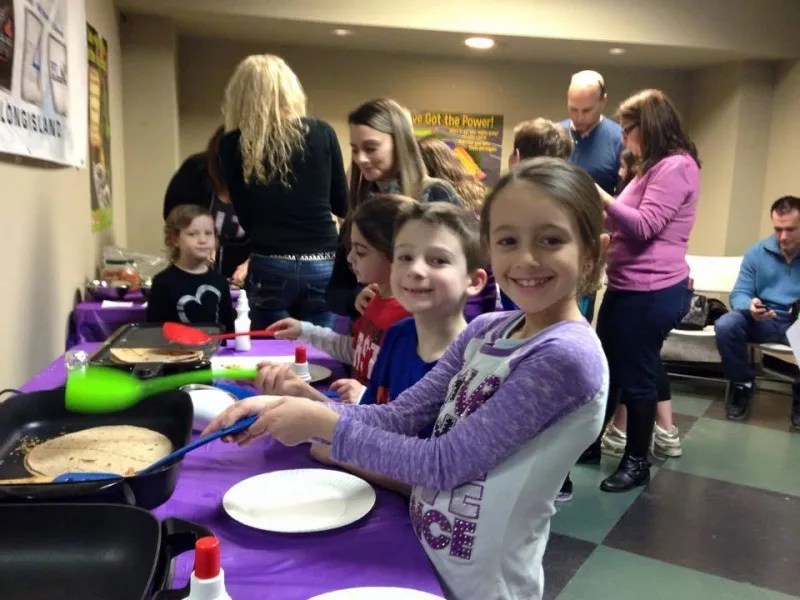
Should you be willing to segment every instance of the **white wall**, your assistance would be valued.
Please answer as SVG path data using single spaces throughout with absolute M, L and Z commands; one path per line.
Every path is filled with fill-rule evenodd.
M 163 245 L 162 214 L 164 191 L 177 165 L 178 157 L 178 116 L 176 64 L 176 32 L 171 20 L 152 16 L 130 15 L 125 18 L 121 29 L 123 54 L 122 59 L 123 83 L 125 91 L 123 102 L 125 130 L 128 134 L 125 140 L 125 152 L 127 163 L 126 195 L 132 200 L 127 204 L 128 236 L 128 247 L 134 250 L 161 254 Z
M 703 165 L 701 172 L 701 193 L 696 224 L 690 242 L 689 251 L 694 254 L 729 255 L 740 254 L 759 237 L 760 203 L 765 183 L 766 156 L 770 145 L 770 123 L 772 111 L 774 69 L 771 63 L 730 63 L 697 71 L 692 75 L 690 88 L 691 106 L 687 122 L 689 131 L 698 148 Z
M 800 158 L 800 88 L 800 60 L 783 63 L 779 68 L 776 79 L 770 126 L 770 143 L 766 157 L 766 175 L 760 213 L 761 236 L 765 236 L 773 231 L 768 211 L 771 205 L 779 196 L 788 195 L 800 196 L 800 170 L 797 163 Z
M 64 350 L 67 316 L 72 307 L 74 293 L 94 271 L 95 257 L 101 244 L 114 238 L 123 243 L 125 236 L 125 178 L 121 106 L 121 65 L 117 15 L 112 0 L 86 0 L 87 19 L 109 42 L 109 68 L 112 172 L 115 221 L 113 229 L 102 237 L 91 233 L 90 208 L 90 183 L 88 170 L 64 167 L 5 156 L 0 157 L 0 180 L 6 193 L 3 234 L 0 238 L 0 254 L 5 257 L 4 272 L 6 291 L 0 299 L 0 325 L 6 350 L 0 363 L 0 382 L 3 387 L 18 387 Z

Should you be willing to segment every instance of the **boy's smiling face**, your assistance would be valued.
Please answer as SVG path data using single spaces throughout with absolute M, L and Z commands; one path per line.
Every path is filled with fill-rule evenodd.
M 391 279 L 392 294 L 411 314 L 440 314 L 445 317 L 463 309 L 463 304 L 468 296 L 477 294 L 485 284 L 486 274 L 481 268 L 472 273 L 468 272 L 464 250 L 458 236 L 446 227 L 413 220 L 406 223 L 397 233 L 395 237 Z

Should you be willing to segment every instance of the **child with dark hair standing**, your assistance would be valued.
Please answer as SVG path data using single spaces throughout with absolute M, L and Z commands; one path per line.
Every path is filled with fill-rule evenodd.
M 396 220 L 405 208 L 413 204 L 415 200 L 399 195 L 385 194 L 375 196 L 361 204 L 345 224 L 345 234 L 349 234 L 350 241 L 347 259 L 358 281 L 365 284 L 376 284 L 377 291 L 362 314 L 354 322 L 352 335 L 340 334 L 331 329 L 290 318 L 280 320 L 271 325 L 277 339 L 299 339 L 323 350 L 338 360 L 352 366 L 352 379 L 341 379 L 333 382 L 330 387 L 347 401 L 355 402 L 359 399 L 368 380 L 386 332 L 393 324 L 410 315 L 394 296 L 390 284 L 390 278 L 393 250 L 392 245 Z

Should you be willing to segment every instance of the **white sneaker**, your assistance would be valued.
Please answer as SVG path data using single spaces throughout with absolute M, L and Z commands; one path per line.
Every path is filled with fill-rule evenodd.
M 652 441 L 652 450 L 654 454 L 659 454 L 668 457 L 680 457 L 682 453 L 681 441 L 678 428 L 674 426 L 668 431 L 662 428 L 656 423 L 654 426 L 654 431 Z
M 621 457 L 624 452 L 627 440 L 626 432 L 619 429 L 611 421 L 608 425 L 601 439 L 601 451 L 605 454 L 617 457 Z

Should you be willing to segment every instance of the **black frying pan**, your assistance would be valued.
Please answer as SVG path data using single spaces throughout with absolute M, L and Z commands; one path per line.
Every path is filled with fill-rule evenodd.
M 192 401 L 187 393 L 175 390 L 146 398 L 130 409 L 112 414 L 78 414 L 67 411 L 64 405 L 64 387 L 56 389 L 17 395 L 0 404 L 0 479 L 14 479 L 29 476 L 24 466 L 25 453 L 20 448 L 25 440 L 45 441 L 61 435 L 96 426 L 129 425 L 145 427 L 163 433 L 177 449 L 185 445 L 190 441 L 193 416 Z M 153 473 L 111 480 L 70 483 L 16 484 L 0 484 L 0 501 L 23 501 L 120 502 L 147 508 L 153 508 L 162 504 L 171 496 L 177 480 L 180 461 Z
M 207 528 L 179 519 L 167 519 L 162 523 L 145 510 L 129 506 L 105 504 L 0 504 L 0 595 L 3 600 L 142 600 L 153 597 L 160 600 L 185 597 L 189 590 L 162 591 L 171 583 L 174 557 L 193 548 L 197 538 L 212 534 Z

